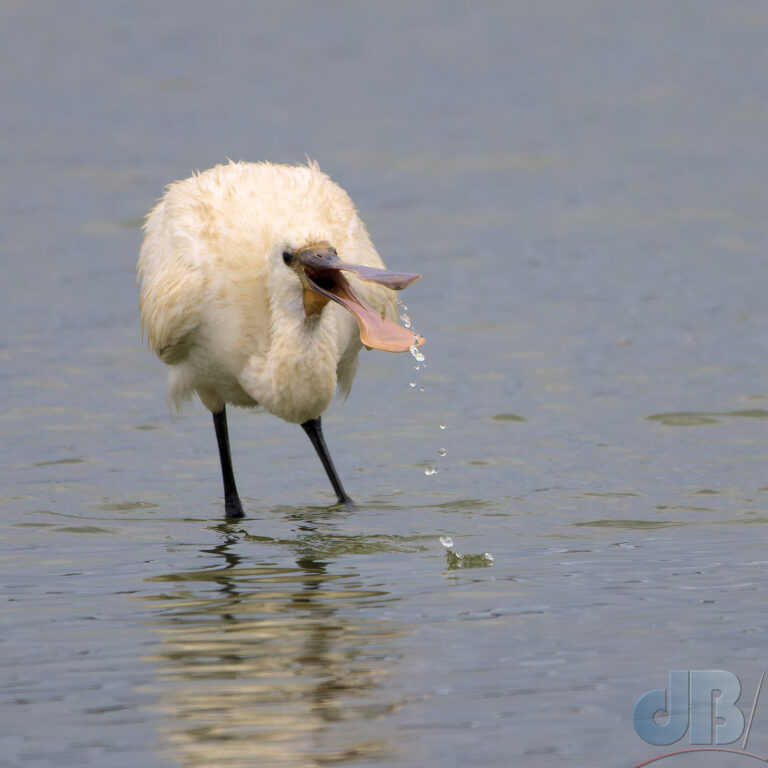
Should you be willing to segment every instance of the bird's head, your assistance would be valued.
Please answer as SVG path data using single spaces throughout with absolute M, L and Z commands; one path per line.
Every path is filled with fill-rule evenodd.
M 319 241 L 297 248 L 285 247 L 282 252 L 282 259 L 285 265 L 297 274 L 303 288 L 303 300 L 305 313 L 309 317 L 320 313 L 329 300 L 338 303 L 352 314 L 358 322 L 362 344 L 368 347 L 394 352 L 406 351 L 414 345 L 419 346 L 425 342 L 422 337 L 388 320 L 370 306 L 355 292 L 343 273 L 349 272 L 361 280 L 376 283 L 396 291 L 403 289 L 420 278 L 419 274 L 400 273 L 378 268 L 345 263 L 339 259 L 336 249 L 326 241 Z

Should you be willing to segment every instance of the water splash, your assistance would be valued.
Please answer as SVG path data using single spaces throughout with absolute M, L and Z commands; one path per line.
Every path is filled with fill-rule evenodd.
M 447 535 L 439 536 L 440 543 L 446 550 L 446 558 L 448 569 L 487 567 L 494 565 L 494 556 L 489 552 L 484 552 L 481 554 L 462 554 L 454 550 L 454 543 L 453 538 Z

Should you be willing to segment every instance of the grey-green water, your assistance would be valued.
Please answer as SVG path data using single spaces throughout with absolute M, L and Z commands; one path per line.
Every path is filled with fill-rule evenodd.
M 768 258 L 768 7 L 761 1 L 357 2 L 6 2 L 0 6 L 0 426 L 0 458 L 0 751 L 8 768 L 202 766 L 630 766 L 670 749 L 643 743 L 632 726 L 633 705 L 647 690 L 666 687 L 668 669 L 726 669 L 740 676 L 747 716 L 766 657 L 768 467 Z M 365 353 L 351 398 L 326 414 L 326 437 L 356 509 L 337 508 L 318 462 L 302 431 L 267 416 L 236 411 L 230 419 L 235 465 L 249 517 L 224 526 L 213 426 L 199 405 L 172 424 L 165 405 L 164 369 L 140 344 L 133 277 L 141 218 L 166 183 L 227 158 L 300 162 L 306 152 L 351 192 L 388 265 L 425 275 L 402 296 L 416 328 L 427 337 L 426 368 L 414 373 L 412 357 Z M 451 536 L 459 553 L 493 553 L 491 567 L 452 568 L 438 537 Z M 748 751 L 768 754 L 768 710 L 757 706 Z M 714 753 L 675 758 L 675 765 L 741 765 L 745 758 Z

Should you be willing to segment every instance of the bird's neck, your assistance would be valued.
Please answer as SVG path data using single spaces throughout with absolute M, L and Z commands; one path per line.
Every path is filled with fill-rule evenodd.
M 336 390 L 337 382 L 338 342 L 334 318 L 327 309 L 318 314 L 307 318 L 294 312 L 278 311 L 281 316 L 273 317 L 269 350 L 258 369 L 251 371 L 251 388 L 258 402 L 269 411 L 289 422 L 300 423 L 319 416 L 329 404 Z

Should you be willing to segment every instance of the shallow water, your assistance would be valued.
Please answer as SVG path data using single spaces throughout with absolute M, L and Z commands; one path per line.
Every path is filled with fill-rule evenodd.
M 31 4 L 15 0 L 0 7 L 0 161 L 0 254 L 0 426 L 1 593 L 0 741 L 7 766 L 476 766 L 635 765 L 667 750 L 643 742 L 633 729 L 633 705 L 645 691 L 666 686 L 670 669 L 726 669 L 740 676 L 747 716 L 765 659 L 768 493 L 766 169 L 768 11 L 762 2 L 643 2 L 300 4 L 223 3 Z M 301 161 L 307 152 L 351 192 L 389 266 L 425 275 L 403 295 L 413 326 L 427 338 L 425 368 L 408 355 L 364 354 L 352 396 L 324 418 L 327 440 L 356 509 L 335 508 L 321 468 L 301 431 L 263 414 L 230 414 L 235 466 L 248 517 L 235 525 L 223 524 L 214 430 L 199 405 L 173 424 L 165 406 L 163 366 L 146 352 L 139 337 L 134 272 L 141 218 L 167 182 L 226 158 Z M 439 537 L 452 536 L 457 553 L 494 555 L 493 566 L 455 568 Z M 748 751 L 768 755 L 768 717 L 757 706 Z M 714 753 L 675 758 L 678 765 L 741 765 L 735 756 Z

